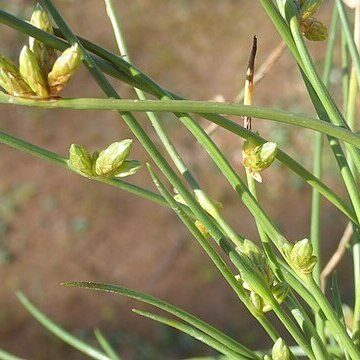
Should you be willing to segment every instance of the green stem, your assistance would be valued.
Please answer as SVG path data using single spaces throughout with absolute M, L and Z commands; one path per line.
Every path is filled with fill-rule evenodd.
M 120 356 L 117 354 L 109 342 L 101 332 L 99 329 L 95 329 L 94 334 L 97 340 L 104 351 L 109 357 L 110 360 L 121 360 Z
M 23 360 L 25 359 L 16 356 L 5 351 L 0 349 L 0 359 L 3 360 Z
M 341 0 L 335 0 L 336 4 L 339 14 L 342 26 L 342 30 L 344 31 L 346 37 L 347 45 L 353 62 L 354 68 L 355 73 L 356 71 L 357 81 L 360 85 L 360 59 L 359 50 L 355 41 L 350 25 L 349 20 L 346 13 L 345 6 Z M 360 21 L 358 17 L 354 22 Z
M 225 348 L 220 342 L 204 333 L 190 326 L 179 321 L 161 316 L 156 314 L 141 310 L 133 309 L 132 311 L 137 314 L 143 316 L 161 323 L 174 328 L 204 343 L 210 347 L 225 355 L 226 358 L 235 360 L 240 358 L 246 360 L 253 360 L 254 356 L 250 357 L 242 355 L 241 357 L 237 352 L 230 349 Z
M 317 301 L 324 314 L 328 320 L 331 324 L 331 329 L 335 338 L 339 339 L 342 345 L 346 350 L 353 360 L 357 360 L 360 359 L 360 353 L 356 346 L 345 330 L 343 325 L 332 308 L 324 295 L 321 290 L 315 282 L 311 275 L 305 278 L 306 284 L 308 288 Z
M 318 261 L 313 271 L 314 278 L 317 284 L 320 285 L 321 265 L 320 232 L 320 223 L 321 203 L 320 194 L 317 190 L 313 189 L 312 195 L 311 216 L 310 238 L 313 246 L 314 255 L 317 256 Z M 329 34 L 324 66 L 323 76 L 324 85 L 329 86 L 330 75 L 333 63 L 333 56 L 337 32 L 338 22 L 339 19 L 338 12 L 334 5 L 332 14 L 331 25 L 329 30 Z M 313 173 L 316 177 L 321 178 L 322 170 L 323 133 L 315 133 L 314 149 L 313 168 Z M 326 343 L 325 336 L 325 324 L 321 316 L 315 311 L 315 321 L 317 332 L 324 343 Z
M 291 312 L 301 328 L 304 332 L 311 345 L 317 360 L 327 360 L 328 356 L 326 348 L 323 343 L 311 321 L 304 310 L 301 305 L 297 300 L 294 294 L 290 290 L 288 298 L 287 304 L 291 311 Z M 270 243 L 266 233 L 258 222 L 256 221 L 257 227 L 263 247 L 271 268 L 279 280 L 286 281 L 275 255 L 274 254 Z M 255 198 L 257 199 L 256 184 L 254 180 L 248 172 L 246 173 L 249 189 Z
M 347 43 L 344 31 L 342 29 L 341 32 L 341 59 L 342 65 L 341 63 L 342 83 L 343 107 L 344 116 L 347 117 L 347 109 L 348 102 L 349 84 L 350 62 Z
M 159 191 L 169 204 L 176 214 L 200 244 L 212 260 L 234 291 L 243 302 L 252 315 L 260 322 L 274 341 L 275 341 L 279 335 L 261 312 L 260 314 L 254 307 L 244 289 L 239 281 L 237 281 L 235 277 L 224 262 L 197 227 L 182 210 L 174 199 L 151 168 L 152 167 L 148 166 L 151 175 L 155 184 Z M 229 247 L 229 251 L 233 252 L 230 246 L 225 245 Z
M 334 137 L 360 148 L 360 135 L 318 119 L 293 113 L 261 107 L 244 105 L 233 103 L 225 103 L 206 101 L 172 100 L 139 100 L 110 99 L 88 98 L 43 100 L 15 97 L 1 93 L 0 96 L 0 104 L 17 105 L 50 109 L 59 108 L 81 110 L 112 110 L 138 112 L 154 111 L 159 112 L 188 113 L 194 113 L 203 115 L 216 114 L 221 114 L 253 117 L 292 125 L 317 131 Z M 236 123 L 227 119 L 222 123 L 217 123 L 218 125 L 235 133 Z M 241 136 L 246 137 L 247 132 L 243 131 Z
M 353 252 L 354 274 L 355 300 L 353 322 L 353 330 L 352 328 L 353 337 L 359 331 L 360 325 L 360 248 L 360 243 L 359 228 L 353 223 L 353 233 L 352 248 Z M 359 81 L 356 75 L 356 62 L 353 55 L 353 65 L 351 69 L 347 92 L 348 94 L 346 106 L 346 114 L 347 122 L 351 130 L 355 132 L 356 130 L 357 101 Z M 355 6 L 355 17 L 354 21 L 355 23 L 353 33 L 353 42 L 357 49 L 360 49 L 360 3 Z M 346 41 L 348 44 L 348 38 L 349 26 L 347 17 L 341 4 L 337 4 L 338 8 L 342 7 L 341 11 L 342 15 L 342 21 L 344 29 L 343 31 L 346 35 Z M 348 156 L 349 165 L 356 180 L 359 180 L 359 174 L 356 170 L 353 163 L 352 158 Z
M 21 292 L 17 292 L 17 296 L 22 305 L 31 313 L 31 315 L 53 334 L 79 351 L 85 354 L 89 357 L 98 360 L 109 360 L 109 358 L 103 353 L 74 336 L 69 333 L 62 328 L 51 320 L 36 308 Z
M 303 40 L 297 17 L 291 12 L 290 27 L 296 43 L 303 58 L 306 70 L 310 73 L 309 79 L 313 80 L 311 84 L 317 96 L 312 95 L 312 90 L 310 86 L 308 86 L 308 90 L 311 97 L 316 106 L 320 118 L 331 120 L 336 126 L 348 126 L 330 97 L 326 87 L 321 81 L 318 76 Z M 345 184 L 356 213 L 358 221 L 360 220 L 360 197 L 356 183 L 342 149 L 338 139 L 334 137 L 330 137 L 329 140 L 337 161 Z M 346 147 L 356 167 L 360 170 L 360 159 L 358 149 L 350 145 Z M 316 96 L 319 98 L 318 102 Z
M 293 10 L 292 5 L 289 5 L 290 28 L 304 65 L 304 72 L 320 101 L 322 106 L 326 112 L 330 121 L 337 126 L 349 129 L 345 120 L 336 106 L 323 82 L 321 80 L 316 70 L 312 60 L 305 45 L 301 31 L 299 27 L 299 23 L 296 12 Z M 360 154 L 358 149 L 350 145 L 345 144 L 359 172 L 360 170 Z M 356 212 L 356 203 L 354 206 Z
M 272 20 L 275 26 L 288 46 L 301 69 L 303 71 L 320 100 L 329 118 L 333 124 L 343 127 L 347 127 L 346 123 L 316 71 L 313 63 L 304 44 L 303 38 L 299 28 L 298 11 L 294 1 L 287 1 L 285 5 L 286 9 L 286 15 L 289 20 L 291 32 L 290 31 L 287 24 L 280 14 L 278 10 L 271 0 L 260 0 L 260 2 Z M 358 150 L 352 146 L 348 146 L 348 149 L 358 170 L 360 171 L 360 155 Z

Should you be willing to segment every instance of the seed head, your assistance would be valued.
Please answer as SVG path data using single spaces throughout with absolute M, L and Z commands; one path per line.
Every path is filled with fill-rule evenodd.
M 29 37 L 29 46 L 30 50 L 34 53 L 43 72 L 45 76 L 49 73 L 56 59 L 56 50 L 46 45 L 42 42 L 31 37 Z M 53 34 L 53 28 L 47 12 L 39 3 L 37 3 L 31 17 L 30 23 L 36 27 L 48 33 Z
M 328 33 L 326 26 L 321 22 L 314 17 L 308 17 L 300 22 L 301 31 L 306 38 L 311 41 L 323 41 L 327 39 Z
M 7 92 L 11 95 L 16 96 L 21 96 L 25 97 L 30 96 L 35 96 L 35 94 L 28 85 L 22 78 L 19 71 L 15 65 L 11 60 L 4 56 L 0 54 L 0 86 Z
M 112 144 L 107 148 L 99 153 L 95 163 L 95 171 L 96 175 L 101 176 L 112 177 L 117 175 L 121 171 L 121 167 L 124 162 L 128 156 L 131 150 L 133 141 L 132 139 L 126 139 L 119 142 L 116 142 Z
M 69 151 L 69 158 L 68 163 L 71 168 L 82 175 L 90 178 L 94 175 L 92 170 L 93 166 L 93 162 L 92 158 L 88 152 L 83 146 L 75 144 L 72 144 Z
M 275 360 L 288 360 L 290 357 L 290 351 L 287 345 L 283 339 L 282 338 L 278 338 L 274 345 L 272 349 L 272 359 Z
M 37 96 L 47 98 L 49 95 L 48 87 L 44 76 L 36 57 L 32 51 L 25 45 L 20 52 L 19 61 L 19 68 L 21 76 L 26 82 Z
M 50 89 L 51 94 L 55 95 L 62 91 L 65 86 L 69 81 L 74 74 L 77 68 L 81 61 L 81 55 L 80 50 L 77 43 L 64 51 L 55 62 L 50 73 L 49 73 L 47 78 Z
M 261 182 L 261 177 L 255 175 L 259 173 L 267 168 L 272 164 L 275 159 L 278 150 L 277 148 L 277 144 L 273 142 L 267 142 L 260 145 L 256 145 L 251 139 L 244 141 L 243 150 L 243 164 L 246 169 L 257 181 Z
M 289 263 L 292 267 L 303 275 L 307 275 L 311 273 L 313 269 L 317 262 L 317 257 L 313 255 L 313 248 L 311 243 L 308 239 L 304 239 L 297 242 L 293 245 L 285 244 L 283 248 L 283 251 Z

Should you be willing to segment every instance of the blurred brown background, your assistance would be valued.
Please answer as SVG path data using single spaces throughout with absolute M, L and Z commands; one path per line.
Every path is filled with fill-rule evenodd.
M 131 313 L 133 307 L 150 309 L 143 305 L 117 296 L 60 287 L 61 282 L 75 280 L 90 280 L 123 285 L 155 295 L 190 311 L 238 339 L 247 346 L 263 348 L 269 345 L 269 340 L 253 319 L 249 317 L 201 249 L 169 210 L 108 186 L 93 182 L 1 144 L 0 214 L 0 347 L 28 359 L 82 359 L 86 357 L 52 336 L 29 315 L 16 299 L 15 292 L 20 289 L 45 313 L 68 330 L 94 345 L 93 328 L 100 328 L 124 359 L 179 359 L 212 352 L 194 340 Z M 242 88 L 252 36 L 256 34 L 259 42 L 258 65 L 264 61 L 280 39 L 258 2 L 252 0 L 192 1 L 133 0 L 129 1 L 115 1 L 131 55 L 135 64 L 162 85 L 188 98 L 203 100 L 213 99 L 219 95 L 231 102 Z M 1 105 L 1 130 L 66 156 L 71 143 L 78 143 L 94 150 L 131 135 L 116 113 L 106 112 L 32 109 Z M 264 173 L 265 180 L 259 191 L 264 207 L 287 236 L 293 241 L 309 236 L 310 191 L 299 179 L 277 163 Z M 257 240 L 256 230 L 251 217 L 206 155 L 172 115 L 160 114 L 184 158 L 211 196 L 222 203 L 224 215 L 240 233 Z M 314 114 L 292 56 L 286 51 L 264 80 L 255 87 L 254 104 Z M 103 1 L 98 0 L 54 1 L 76 33 L 116 52 L 116 46 Z M 275 123 L 256 121 L 254 127 L 310 169 L 313 138 L 310 132 Z M 327 258 L 335 248 L 346 222 L 336 210 L 325 201 L 322 227 L 323 247 Z M 104 97 L 101 92 L 83 65 L 63 95 L 67 97 Z M 241 140 L 220 129 L 213 138 L 241 173 Z M 15 59 L 28 38 L 0 25 L 0 52 Z M 1 8 L 26 19 L 30 17 L 35 1 L 0 0 Z M 342 191 L 334 164 L 325 162 L 326 182 L 338 191 Z M 153 187 L 144 169 L 128 181 L 148 187 Z M 324 56 L 325 44 L 309 44 L 320 68 Z M 332 91 L 337 97 L 340 93 L 341 70 L 337 68 L 332 73 Z M 113 82 L 123 98 L 135 98 L 132 89 L 119 82 Z M 318 16 L 328 25 L 332 1 L 326 1 Z M 150 160 L 135 141 L 134 156 L 145 161 Z M 342 290 L 347 291 L 346 279 L 350 270 L 339 273 Z M 152 136 L 153 132 L 144 116 L 137 115 Z M 326 147 L 326 159 L 333 160 Z

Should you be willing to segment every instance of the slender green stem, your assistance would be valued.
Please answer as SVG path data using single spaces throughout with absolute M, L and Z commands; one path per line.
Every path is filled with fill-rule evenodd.
M 310 237 L 313 247 L 315 256 L 317 256 L 318 261 L 312 273 L 317 284 L 320 285 L 321 263 L 320 234 L 320 223 L 321 203 L 320 194 L 317 190 L 313 189 L 312 195 L 311 218 Z M 323 74 L 323 81 L 326 87 L 329 85 L 330 76 L 333 63 L 333 56 L 337 32 L 339 18 L 337 8 L 333 6 L 331 25 L 329 31 L 328 42 L 326 52 Z M 315 133 L 313 168 L 313 172 L 316 177 L 321 178 L 322 172 L 322 162 L 323 140 L 324 137 L 322 133 Z M 315 318 L 316 328 L 321 339 L 325 344 L 325 324 L 321 316 L 316 311 Z
M 62 340 L 81 352 L 94 359 L 101 360 L 110 360 L 108 357 L 97 349 L 89 345 L 66 331 L 51 320 L 41 312 L 20 292 L 18 292 L 17 296 L 22 305 L 30 312 L 33 317 L 52 333 Z
M 306 353 L 309 359 L 316 360 L 316 358 L 312 350 L 311 346 L 304 336 L 303 334 L 297 326 L 291 319 L 287 314 L 275 300 L 271 305 L 274 311 L 279 318 L 282 323 L 291 334 L 296 341 L 303 349 Z
M 316 71 L 313 63 L 304 44 L 303 38 L 299 28 L 298 13 L 298 9 L 293 1 L 287 1 L 285 5 L 286 9 L 286 15 L 289 20 L 291 32 L 290 31 L 287 24 L 278 11 L 272 1 L 268 0 L 260 0 L 260 2 L 272 20 L 275 26 L 286 43 L 296 60 L 302 71 L 303 71 L 320 100 L 329 118 L 333 124 L 346 128 L 347 124 L 336 106 L 326 88 Z M 351 146 L 348 147 L 357 169 L 360 169 L 360 156 L 359 151 L 355 148 Z
M 360 269 L 360 234 L 359 227 L 353 225 L 354 232 L 353 233 L 353 255 L 354 271 L 355 299 L 353 319 L 353 327 L 352 331 L 354 336 L 360 329 L 360 274 L 359 276 Z
M 356 73 L 358 84 L 360 84 L 360 59 L 359 50 L 355 41 L 346 12 L 344 3 L 340 0 L 335 0 L 336 4 L 339 14 L 342 25 L 342 30 L 344 31 L 346 38 L 348 48 L 354 65 L 354 69 Z M 358 17 L 355 21 L 359 21 Z
M 333 297 L 335 311 L 337 316 L 340 320 L 344 328 L 347 332 L 347 328 L 345 320 L 343 311 L 343 307 L 339 288 L 338 286 L 337 275 L 336 270 L 333 274 L 332 279 L 332 284 L 331 289 Z M 347 352 L 345 352 L 345 358 L 346 360 L 350 360 L 350 358 Z
M 25 359 L 16 356 L 5 351 L 0 349 L 0 359 L 3 360 L 23 360 Z
M 327 349 L 324 342 L 320 337 L 316 329 L 311 320 L 305 311 L 303 307 L 297 299 L 292 291 L 290 291 L 286 303 L 292 314 L 304 333 L 308 340 L 311 345 L 312 350 L 317 360 L 328 360 L 329 356 Z
M 112 110 L 138 112 L 156 111 L 156 112 L 193 113 L 204 115 L 207 114 L 223 114 L 254 117 L 261 119 L 284 123 L 313 130 L 336 137 L 341 140 L 360 148 L 360 136 L 345 129 L 317 119 L 301 115 L 278 110 L 255 106 L 250 106 L 232 103 L 225 103 L 206 101 L 172 100 L 140 100 L 109 99 L 89 98 L 65 99 L 44 100 L 15 97 L 2 93 L 0 96 L 0 104 L 18 105 L 51 109 L 59 108 L 81 110 Z M 225 119 L 228 121 L 218 125 L 227 129 L 233 132 L 232 128 L 236 127 L 235 122 Z
M 312 349 L 316 349 L 316 360 L 327 360 L 327 351 L 311 321 L 304 310 L 291 291 L 290 290 L 287 303 L 294 317 L 306 335 L 310 342 Z M 256 222 L 261 241 L 263 245 L 265 253 L 268 259 L 271 268 L 281 281 L 286 281 L 277 260 L 273 252 L 268 238 L 266 233 L 258 222 Z M 255 181 L 248 172 L 246 174 L 249 188 L 254 197 L 257 198 Z
M 339 167 L 340 171 L 342 177 L 350 198 L 353 205 L 356 216 L 359 221 L 360 218 L 360 195 L 358 191 L 358 188 L 353 175 L 340 144 L 339 140 L 336 138 L 328 135 L 328 140 L 334 155 Z M 319 117 L 324 119 L 328 119 L 327 113 L 325 111 L 317 96 L 314 92 L 312 87 L 305 78 L 305 83 L 307 87 L 309 94 L 313 102 Z
M 223 347 L 221 343 L 215 339 L 196 329 L 191 327 L 190 326 L 179 321 L 161 316 L 156 314 L 141 310 L 133 309 L 133 312 L 137 314 L 148 318 L 164 324 L 168 326 L 172 327 L 204 343 L 210 347 L 225 355 L 227 358 L 237 360 L 235 359 L 239 359 L 239 354 L 229 349 Z M 242 356 L 240 357 L 245 360 L 251 360 L 255 357 Z
M 357 360 L 360 359 L 360 353 L 356 346 L 345 330 L 344 327 L 331 306 L 322 292 L 311 276 L 307 276 L 305 280 L 309 290 L 313 295 L 316 299 L 320 307 L 324 313 L 326 317 L 331 324 L 333 332 L 333 336 L 340 340 L 341 343 L 353 360 Z
M 96 338 L 106 354 L 109 356 L 110 360 L 121 360 L 121 359 L 117 353 L 114 350 L 109 342 L 101 332 L 99 329 L 95 329 L 94 333 Z
M 303 60 L 306 75 L 328 116 L 328 119 L 335 125 L 349 129 L 345 120 L 336 106 L 323 82 L 321 80 L 316 70 L 312 60 L 304 43 L 303 37 L 299 26 L 299 22 L 296 14 L 290 5 L 288 6 L 292 9 L 289 11 L 290 21 L 290 28 L 297 47 Z M 360 170 L 360 154 L 358 149 L 350 145 L 345 144 L 359 172 Z M 355 212 L 357 204 L 354 204 Z
M 347 117 L 348 94 L 349 92 L 349 84 L 350 76 L 349 78 L 350 70 L 350 61 L 347 43 L 345 34 L 342 28 L 341 31 L 341 59 L 342 65 L 341 63 L 342 69 L 341 67 L 342 79 L 342 86 L 343 104 L 343 108 L 344 116 Z
M 317 92 L 315 97 L 312 90 L 308 85 L 308 90 L 318 112 L 320 118 L 331 120 L 336 126 L 348 126 L 330 97 L 324 84 L 319 80 L 318 76 L 303 40 L 297 17 L 293 14 L 291 14 L 290 26 L 296 43 L 304 60 L 305 67 L 309 72 L 313 81 L 311 84 Z M 356 213 L 358 220 L 360 219 L 360 197 L 357 186 L 338 139 L 334 137 L 330 137 L 329 140 L 337 161 L 345 184 Z M 360 169 L 360 159 L 358 150 L 352 146 L 346 146 L 357 168 Z M 316 98 L 318 95 L 319 101 Z M 338 113 L 340 117 L 336 116 Z
M 179 206 L 170 193 L 165 187 L 150 166 L 148 165 L 149 171 L 158 190 L 167 201 L 176 214 L 200 244 L 212 260 L 232 288 L 248 309 L 253 316 L 261 323 L 275 341 L 278 335 L 272 326 L 268 322 L 264 315 L 256 310 L 239 281 L 237 281 L 232 273 L 228 268 L 224 262 L 197 227 L 186 215 Z M 229 251 L 234 251 L 230 248 L 229 246 Z
M 355 300 L 353 322 L 353 330 L 352 328 L 353 335 L 358 332 L 360 325 L 360 243 L 359 228 L 353 223 L 353 235 L 352 248 L 353 252 L 354 274 Z M 353 65 L 350 72 L 350 78 L 348 84 L 346 109 L 346 119 L 349 126 L 352 131 L 356 131 L 357 99 L 359 82 L 356 73 L 356 62 L 353 58 Z M 354 44 L 359 51 L 360 49 L 360 3 L 358 3 L 355 8 L 353 39 Z M 342 15 L 342 21 L 344 29 L 343 32 L 346 37 L 346 42 L 348 42 L 348 35 L 349 27 L 348 20 L 343 8 L 341 9 Z M 348 161 L 351 169 L 356 180 L 359 180 L 359 175 L 354 166 L 352 159 L 348 153 Z M 338 8 L 343 6 L 341 4 L 337 4 Z

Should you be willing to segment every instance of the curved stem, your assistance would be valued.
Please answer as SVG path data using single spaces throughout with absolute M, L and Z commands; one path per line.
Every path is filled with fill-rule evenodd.
M 67 99 L 56 99 L 48 100 L 14 97 L 0 92 L 0 104 L 17 105 L 36 107 L 50 109 L 59 108 L 79 110 L 112 110 L 138 112 L 154 111 L 159 112 L 188 113 L 194 113 L 202 115 L 217 114 L 222 114 L 255 117 L 261 119 L 279 122 L 317 131 L 337 138 L 343 141 L 360 148 L 360 136 L 357 134 L 345 129 L 317 119 L 293 113 L 256 106 L 251 106 L 232 103 L 226 103 L 206 101 L 172 100 L 140 100 L 114 99 L 85 98 Z M 219 126 L 224 127 L 225 121 L 224 124 L 218 123 Z M 226 119 L 230 123 L 235 123 L 230 120 Z

